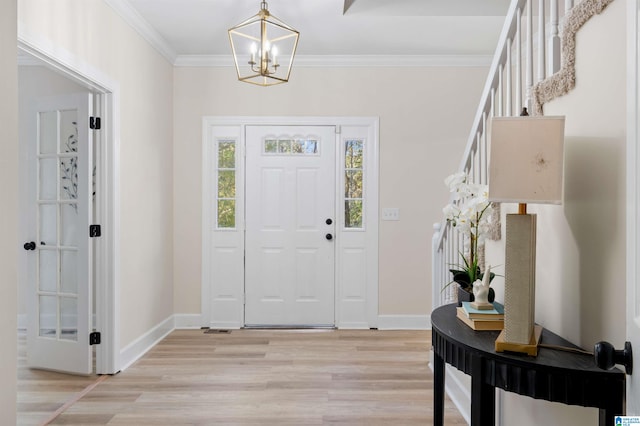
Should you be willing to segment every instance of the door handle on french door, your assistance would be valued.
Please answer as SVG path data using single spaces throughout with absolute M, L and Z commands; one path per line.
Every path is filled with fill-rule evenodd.
M 23 245 L 25 246 L 23 246 L 25 250 L 35 250 L 36 246 L 36 243 L 32 241 L 33 242 L 28 242 Z
M 325 222 L 327 225 L 331 225 L 333 222 L 331 218 L 327 218 Z
M 330 241 L 333 239 L 333 235 L 329 233 L 327 234 L 326 234 L 325 238 Z

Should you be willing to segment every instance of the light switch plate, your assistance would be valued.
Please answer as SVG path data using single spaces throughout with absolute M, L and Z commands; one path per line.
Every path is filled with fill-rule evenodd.
M 400 213 L 399 208 L 383 208 L 382 211 L 382 220 L 389 221 L 399 221 L 400 219 Z

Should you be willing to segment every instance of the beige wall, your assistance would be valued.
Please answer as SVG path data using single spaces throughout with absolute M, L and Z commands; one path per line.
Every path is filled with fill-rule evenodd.
M 626 106 L 626 2 L 612 2 L 604 12 L 587 23 L 578 34 L 576 42 L 576 87 L 571 93 L 546 105 L 544 115 L 565 115 L 565 193 L 563 206 L 529 206 L 530 211 L 538 214 L 537 236 L 536 321 L 580 346 L 591 349 L 597 341 L 606 340 L 621 348 L 625 339 L 625 217 L 626 211 L 625 182 Z M 597 424 L 597 410 L 564 406 L 506 394 L 505 425 L 574 424 L 586 425 Z M 491 248 L 492 264 L 504 264 L 504 240 Z M 515 212 L 516 206 L 508 205 L 504 210 Z
M 0 158 L 0 195 L 1 202 L 0 215 L 0 295 L 0 343 L 0 376 L 2 383 L 0 387 L 0 424 L 13 425 L 16 421 L 16 365 L 17 361 L 16 334 L 16 318 L 18 243 L 18 166 L 18 132 L 17 59 L 15 54 L 17 42 L 16 15 L 16 0 L 0 1 L 0 76 L 0 121 L 2 154 Z
M 120 188 L 120 211 L 116 212 L 120 221 L 120 282 L 117 314 L 120 322 L 120 349 L 173 314 L 172 215 L 173 186 L 172 179 L 172 94 L 173 68 L 157 51 L 152 48 L 102 0 L 20 0 L 18 13 L 21 32 L 32 39 L 54 46 L 61 55 L 71 55 L 85 67 L 105 75 L 118 86 L 119 133 L 115 135 L 119 140 Z
M 199 313 L 201 309 L 201 212 L 202 170 L 201 165 L 202 117 L 219 115 L 270 116 L 380 116 L 380 207 L 399 207 L 401 220 L 397 222 L 380 222 L 379 247 L 380 315 L 425 315 L 431 312 L 430 267 L 432 224 L 441 220 L 441 210 L 449 195 L 442 179 L 457 169 L 486 76 L 487 68 L 301 68 L 294 68 L 290 82 L 283 85 L 264 88 L 238 82 L 233 68 L 179 68 L 175 69 L 174 104 L 174 159 L 175 183 L 174 206 L 175 222 L 174 251 L 175 313 Z

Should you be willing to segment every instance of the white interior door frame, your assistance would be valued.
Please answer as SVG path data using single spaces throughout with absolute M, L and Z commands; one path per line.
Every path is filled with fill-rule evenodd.
M 378 289 L 379 133 L 379 119 L 375 117 L 266 117 L 217 116 L 203 118 L 202 182 L 203 218 L 201 325 L 216 328 L 240 328 L 244 326 L 244 226 L 245 126 L 336 126 L 336 204 L 335 325 L 340 328 L 375 328 L 378 324 Z M 344 157 L 344 145 L 346 140 L 361 140 L 365 145 L 365 190 L 364 228 L 355 230 L 342 227 L 344 212 Z M 236 144 L 236 196 L 237 200 L 236 223 L 233 229 L 216 229 L 215 144 L 218 138 L 222 140 L 233 140 Z
M 626 290 L 626 315 L 627 327 L 626 339 L 632 342 L 634 357 L 634 374 L 627 377 L 626 407 L 628 415 L 640 416 L 640 375 L 638 371 L 640 364 L 640 267 L 637 261 L 640 253 L 640 143 L 640 0 L 629 0 L 627 14 L 628 41 L 627 46 L 627 153 L 627 180 L 626 187 L 627 205 Z
M 119 265 L 120 223 L 118 214 L 120 205 L 119 174 L 120 119 L 119 114 L 119 84 L 94 67 L 81 60 L 74 54 L 54 45 L 48 40 L 25 33 L 19 26 L 18 33 L 18 49 L 34 57 L 48 67 L 90 90 L 98 100 L 93 112 L 102 118 L 102 132 L 96 132 L 94 139 L 98 151 L 99 165 L 97 163 L 95 216 L 102 229 L 102 236 L 94 241 L 95 270 L 96 325 L 97 331 L 101 332 L 101 344 L 96 346 L 96 374 L 114 374 L 120 370 L 117 306 L 119 283 Z

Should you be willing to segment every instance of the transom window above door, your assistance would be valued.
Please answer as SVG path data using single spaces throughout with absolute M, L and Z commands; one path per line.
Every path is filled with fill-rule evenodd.
M 320 142 L 317 137 L 282 137 L 278 138 L 274 137 L 268 137 L 263 139 L 263 154 L 270 155 L 319 155 Z

